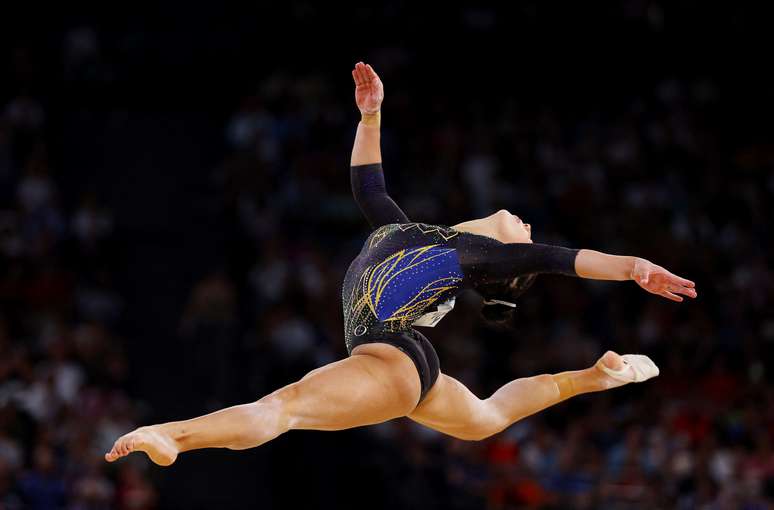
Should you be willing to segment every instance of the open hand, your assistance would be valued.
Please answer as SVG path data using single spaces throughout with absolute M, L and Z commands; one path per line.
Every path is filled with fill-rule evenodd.
M 356 86 L 355 91 L 355 98 L 357 106 L 362 114 L 374 114 L 380 111 L 381 104 L 384 97 L 384 90 L 383 85 L 379 77 L 370 65 L 360 62 L 355 65 L 352 75 Z
M 631 275 L 632 279 L 641 287 L 645 290 L 651 293 L 656 294 L 677 302 L 683 302 L 681 295 L 693 298 L 697 298 L 697 293 L 695 289 L 695 283 L 689 280 L 676 276 L 662 267 L 652 263 L 647 260 L 638 258 L 635 262 Z

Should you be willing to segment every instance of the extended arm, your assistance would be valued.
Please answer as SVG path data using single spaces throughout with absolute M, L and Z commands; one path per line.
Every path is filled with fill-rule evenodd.
M 575 262 L 576 273 L 581 277 L 602 280 L 634 280 L 640 287 L 649 292 L 677 302 L 683 302 L 683 295 L 695 299 L 697 295 L 694 282 L 675 275 L 664 268 L 642 258 L 636 257 L 611 255 L 591 250 L 580 250 Z
M 371 66 L 359 62 L 352 72 L 356 87 L 355 94 L 357 105 L 361 113 L 361 120 L 358 126 L 351 157 L 351 183 L 354 198 L 373 228 L 390 223 L 405 223 L 409 221 L 405 214 L 387 193 L 381 164 L 382 160 L 380 146 L 380 108 L 384 95 L 382 82 Z
M 536 243 L 502 243 L 494 239 L 483 236 L 463 234 L 457 244 L 458 256 L 463 273 L 470 284 L 474 287 L 508 280 L 527 275 L 549 273 L 577 276 L 574 264 L 578 250 Z
M 581 249 L 578 253 L 575 263 L 575 269 L 578 276 L 589 279 L 621 281 L 630 280 L 636 258 L 631 256 L 621 256 L 611 255 L 596 251 L 587 249 Z
M 577 250 L 535 243 L 514 243 L 506 244 L 480 236 L 466 236 L 466 240 L 460 242 L 458 250 L 461 267 L 469 281 L 474 284 L 484 284 L 531 274 L 552 273 L 598 280 L 613 280 L 618 281 L 633 280 L 646 291 L 680 303 L 683 299 L 680 295 L 695 298 L 697 294 L 694 282 L 677 276 L 650 261 L 637 257 L 611 255 L 588 249 Z

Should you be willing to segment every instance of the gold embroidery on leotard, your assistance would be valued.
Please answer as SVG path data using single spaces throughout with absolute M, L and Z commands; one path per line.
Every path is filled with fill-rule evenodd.
M 386 321 L 399 321 L 401 328 L 407 327 L 424 314 L 426 309 L 434 303 L 440 295 L 449 290 L 456 288 L 455 284 L 462 280 L 458 277 L 444 277 L 429 283 L 424 287 L 410 300 L 404 305 L 393 313 Z M 419 299 L 425 292 L 432 292 L 432 294 L 424 299 Z
M 385 225 L 376 230 L 372 235 L 370 240 L 369 247 L 374 248 L 379 245 L 379 244 L 389 233 L 394 231 L 388 227 L 391 225 Z
M 372 323 L 378 321 L 377 311 L 384 293 L 390 283 L 399 275 L 454 251 L 454 249 L 440 249 L 428 256 L 423 256 L 440 245 L 435 244 L 426 246 L 398 251 L 377 264 L 365 268 L 345 303 L 349 310 L 346 316 L 346 333 L 348 339 L 356 326 L 365 323 Z M 447 276 L 428 283 L 404 304 L 383 321 L 387 331 L 398 331 L 407 329 L 430 306 L 445 292 L 456 288 L 456 284 L 463 279 L 458 276 Z
M 420 223 L 406 223 L 404 224 L 393 224 L 383 225 L 373 232 L 370 238 L 369 244 L 369 248 L 376 248 L 384 239 L 397 230 L 404 232 L 415 229 L 425 235 L 434 234 L 438 234 L 445 242 L 457 236 L 460 233 L 446 227 L 431 225 Z
M 424 234 L 429 234 L 436 233 L 442 237 L 446 241 L 447 241 L 457 236 L 459 232 L 444 228 L 440 226 L 429 225 L 420 223 L 409 223 L 405 224 L 399 224 L 398 227 L 404 232 L 414 228 L 416 228 Z M 444 230 L 448 231 L 445 234 Z

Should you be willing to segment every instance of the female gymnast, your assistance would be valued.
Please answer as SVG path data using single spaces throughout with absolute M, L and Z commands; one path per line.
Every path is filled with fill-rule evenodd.
M 385 191 L 380 144 L 380 108 L 384 96 L 382 82 L 371 66 L 359 62 L 353 71 L 356 103 L 361 113 L 351 157 L 351 183 L 355 199 L 374 229 L 345 275 L 343 294 L 345 339 L 349 357 L 309 372 L 303 378 L 252 403 L 234 406 L 194 419 L 142 427 L 119 438 L 105 457 L 110 463 L 134 451 L 144 451 L 155 464 L 170 466 L 182 451 L 217 447 L 238 450 L 259 446 L 293 429 L 338 430 L 374 424 L 404 416 L 438 431 L 463 440 L 480 440 L 499 432 L 519 420 L 576 395 L 614 388 L 632 382 L 641 382 L 658 375 L 658 367 L 644 355 L 621 355 L 608 351 L 589 369 L 512 380 L 486 399 L 480 399 L 454 378 L 440 372 L 438 358 L 431 344 L 414 326 L 433 326 L 454 306 L 454 296 L 466 288 L 476 289 L 486 298 L 485 306 L 509 310 L 515 296 L 524 291 L 538 273 L 552 273 L 601 280 L 633 280 L 646 291 L 677 301 L 697 296 L 694 284 L 644 259 L 532 243 L 530 226 L 506 210 L 450 227 L 411 222 Z

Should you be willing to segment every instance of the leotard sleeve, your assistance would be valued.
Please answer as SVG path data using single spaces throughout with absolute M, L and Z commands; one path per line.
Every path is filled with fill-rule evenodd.
M 371 164 L 367 165 L 351 166 L 351 185 L 354 198 L 367 220 L 374 229 L 385 224 L 396 223 L 408 223 L 409 219 L 387 193 L 381 164 Z
M 496 282 L 530 274 L 552 273 L 570 276 L 577 276 L 575 269 L 575 260 L 579 250 L 537 243 L 503 243 L 480 235 L 463 235 L 458 242 L 457 248 L 460 265 L 468 284 L 472 286 Z

